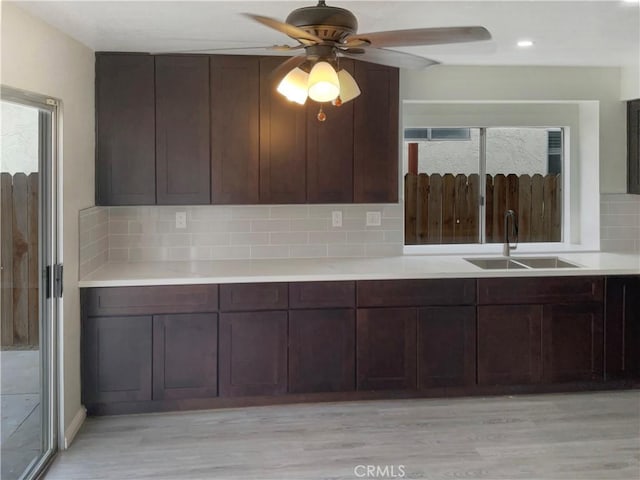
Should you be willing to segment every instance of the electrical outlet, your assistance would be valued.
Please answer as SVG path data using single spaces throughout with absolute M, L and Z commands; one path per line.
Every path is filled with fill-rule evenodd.
M 381 212 L 377 211 L 373 211 L 375 212 L 367 212 L 366 215 L 366 226 L 381 226 Z
M 342 211 L 332 211 L 332 227 L 342 227 Z
M 186 212 L 176 212 L 175 217 L 175 228 L 178 229 L 185 229 L 186 227 Z

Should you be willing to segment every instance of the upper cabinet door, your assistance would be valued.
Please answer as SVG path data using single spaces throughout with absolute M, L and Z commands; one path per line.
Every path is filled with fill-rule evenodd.
M 365 62 L 356 62 L 355 71 L 355 78 L 362 92 L 360 96 L 354 100 L 354 170 L 354 203 L 394 203 L 398 201 L 398 176 L 399 160 L 398 133 L 399 125 L 398 116 L 399 96 L 398 69 Z
M 205 56 L 179 55 L 181 56 L 155 56 L 156 145 L 156 179 L 158 204 L 210 204 L 209 121 L 209 59 Z
M 628 193 L 640 194 L 640 99 L 632 101 L 628 102 L 628 123 L 627 127 L 628 157 Z
M 306 111 L 305 107 L 289 101 L 276 91 L 276 84 L 271 73 L 285 60 L 281 57 L 265 57 L 260 60 L 260 202 L 273 204 L 290 203 L 306 203 Z
M 142 205 L 155 204 L 155 132 L 154 57 L 146 54 L 97 54 L 96 60 L 96 205 Z
M 307 109 L 307 203 L 353 203 L 353 101 L 346 103 L 339 107 L 328 105 L 322 106 L 328 118 L 323 122 L 318 121 L 317 117 L 320 104 L 308 100 Z M 339 65 L 353 75 L 354 71 L 354 61 L 341 59 Z
M 255 204 L 259 202 L 259 95 L 260 89 L 259 58 L 249 56 L 211 56 L 211 163 L 212 173 L 211 178 L 212 200 L 213 204 Z

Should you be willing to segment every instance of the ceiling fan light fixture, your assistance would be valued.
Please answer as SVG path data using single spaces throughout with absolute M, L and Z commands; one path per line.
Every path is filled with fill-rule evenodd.
M 340 104 L 343 104 L 352 100 L 359 96 L 362 93 L 357 83 L 351 74 L 344 69 L 343 69 L 338 72 L 339 86 L 339 94 Z M 337 98 L 332 102 L 336 105 Z
M 340 83 L 338 75 L 333 67 L 327 61 L 319 61 L 314 65 L 309 74 L 308 83 L 308 94 L 311 99 L 320 103 L 334 101 L 340 93 Z
M 303 105 L 305 104 L 308 94 L 308 86 L 309 74 L 298 67 L 296 67 L 287 74 L 278 85 L 277 91 L 291 101 Z

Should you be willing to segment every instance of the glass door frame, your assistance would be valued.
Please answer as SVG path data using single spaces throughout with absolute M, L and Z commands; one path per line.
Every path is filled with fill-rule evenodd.
M 59 399 L 62 398 L 59 379 L 59 336 L 58 322 L 62 315 L 62 297 L 55 295 L 55 266 L 62 262 L 62 244 L 60 237 L 62 221 L 61 203 L 62 181 L 59 163 L 62 128 L 61 123 L 62 104 L 58 99 L 1 85 L 0 90 L 0 99 L 7 102 L 37 108 L 39 112 L 39 234 L 38 248 L 40 273 L 39 278 L 39 304 L 40 352 L 42 419 L 42 449 L 40 457 L 31 463 L 22 475 L 21 480 L 31 480 L 40 477 L 57 453 L 59 433 L 64 430 L 59 423 Z

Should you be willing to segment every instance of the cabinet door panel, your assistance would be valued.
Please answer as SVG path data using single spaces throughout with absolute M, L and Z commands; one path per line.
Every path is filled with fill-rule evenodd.
M 418 313 L 418 384 L 419 388 L 474 385 L 476 381 L 476 332 L 475 307 L 432 307 L 420 309 Z
M 483 385 L 503 385 L 539 383 L 541 379 L 541 335 L 543 307 L 539 305 L 531 305 L 515 306 L 486 306 L 478 307 L 477 340 L 478 384 Z
M 158 204 L 210 204 L 209 114 L 209 59 L 205 56 L 196 56 L 182 55 L 176 56 L 160 55 L 155 57 L 156 145 L 156 187 Z
M 623 277 L 607 277 L 606 282 L 605 323 L 605 375 L 607 380 L 617 378 L 640 377 L 640 276 L 625 276 Z
M 260 59 L 260 203 L 306 203 L 306 108 L 290 101 L 276 91 L 272 72 L 284 61 L 282 57 L 265 57 Z
M 328 118 L 323 122 L 318 121 L 317 116 L 319 109 L 319 104 L 308 100 L 307 108 L 307 203 L 352 203 L 353 196 L 353 101 L 345 103 L 338 108 L 328 104 L 322 106 Z M 339 65 L 353 75 L 354 71 L 354 61 L 341 59 Z
M 250 313 L 233 313 L 221 314 L 220 318 L 219 367 L 219 396 L 270 395 L 285 394 L 287 389 L 287 312 L 252 312 Z
M 183 314 L 153 316 L 153 400 L 210 397 L 217 395 L 217 314 Z
M 394 203 L 398 201 L 398 186 L 399 152 L 398 137 L 399 123 L 398 118 L 399 96 L 398 69 L 366 62 L 355 62 L 355 78 L 362 92 L 354 101 L 354 203 Z
M 341 309 L 327 310 L 298 310 L 289 312 L 289 392 L 296 393 L 350 391 L 355 390 L 355 312 L 350 309 Z
M 416 340 L 416 308 L 382 308 L 380 309 L 358 309 L 357 314 L 357 385 L 359 390 L 416 389 L 416 357 L 417 353 Z
M 152 346 L 152 319 L 148 316 L 142 317 L 87 317 L 83 330 L 83 402 L 89 403 L 151 400 Z
M 260 90 L 259 77 L 259 58 L 250 56 L 216 56 L 211 56 L 211 163 L 212 173 L 211 180 L 212 200 L 214 204 L 255 204 L 259 202 L 259 94 Z
M 545 312 L 543 324 L 543 378 L 545 382 L 552 383 L 571 381 L 603 380 L 603 321 L 601 304 L 585 304 L 583 305 L 553 305 L 545 306 Z
M 154 57 L 146 54 L 98 54 L 96 58 L 96 204 L 101 205 L 149 205 L 156 203 L 155 158 L 155 106 L 154 83 Z

